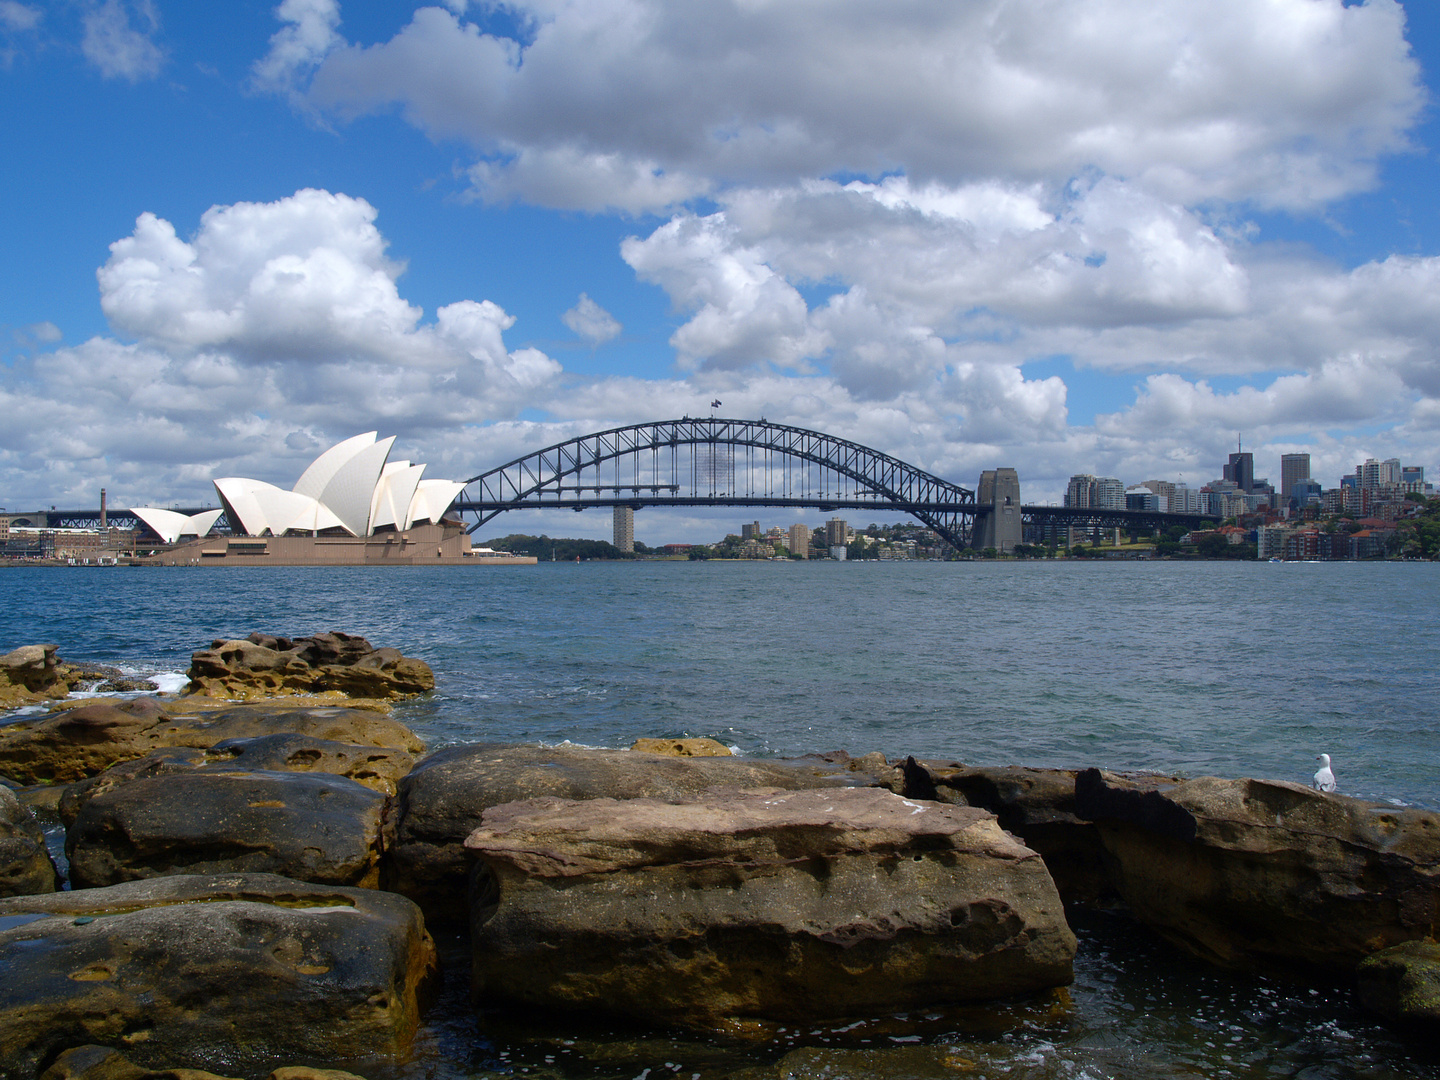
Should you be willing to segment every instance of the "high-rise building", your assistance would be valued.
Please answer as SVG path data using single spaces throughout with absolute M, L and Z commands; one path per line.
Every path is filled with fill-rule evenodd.
M 807 557 L 812 533 L 810 528 L 802 523 L 797 523 L 790 527 L 787 546 L 791 554 L 803 558 Z
M 825 524 L 826 544 L 827 548 L 844 547 L 848 541 L 848 527 L 845 520 L 837 518 L 832 518 Z
M 1401 483 L 1423 485 L 1424 481 L 1424 466 L 1403 466 L 1401 470 Z
M 1288 507 L 1294 495 L 1293 488 L 1296 481 L 1310 478 L 1310 453 L 1282 454 L 1281 463 L 1281 507 Z
M 1089 508 L 1092 504 L 1093 487 L 1096 477 L 1091 474 L 1076 474 L 1070 478 L 1065 497 L 1064 506 L 1076 508 Z
M 1298 508 L 1303 508 L 1312 501 L 1319 503 L 1324 492 L 1320 483 L 1308 477 L 1306 477 L 1295 481 L 1291 489 L 1291 498 Z
M 1376 459 L 1371 458 L 1356 467 L 1354 486 L 1364 490 L 1373 490 L 1379 487 L 1382 481 L 1382 463 Z M 1345 482 L 1342 478 L 1342 487 Z
M 1124 484 L 1118 478 L 1108 477 L 1096 477 L 1093 486 L 1093 493 L 1090 505 L 1095 508 L 1102 509 L 1113 509 L 1122 510 L 1126 508 Z
M 742 529 L 741 536 L 742 540 L 756 540 L 760 539 L 762 535 L 759 522 L 755 522 L 742 525 Z
M 1253 454 L 1249 452 L 1237 452 L 1229 456 L 1229 463 L 1223 468 L 1223 478 L 1234 482 L 1241 492 L 1249 493 L 1254 485 L 1254 477 Z
M 634 553 L 634 509 L 626 504 L 614 507 L 613 526 L 613 545 L 622 552 Z

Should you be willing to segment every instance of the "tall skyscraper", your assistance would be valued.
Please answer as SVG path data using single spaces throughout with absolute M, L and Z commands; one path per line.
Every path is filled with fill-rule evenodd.
M 613 526 L 613 545 L 622 552 L 634 553 L 634 508 L 622 505 L 614 507 Z
M 1223 478 L 1234 482 L 1241 491 L 1248 494 L 1252 491 L 1254 484 L 1253 454 L 1249 452 L 1237 452 L 1229 456 L 1229 463 L 1223 468 Z
M 1293 486 L 1297 480 L 1310 478 L 1310 456 L 1307 452 L 1281 455 L 1281 507 L 1288 507 L 1293 494 Z

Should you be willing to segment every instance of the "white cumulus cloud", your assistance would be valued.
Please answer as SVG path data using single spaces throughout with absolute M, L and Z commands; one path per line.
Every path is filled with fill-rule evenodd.
M 100 5 L 88 7 L 83 16 L 84 34 L 81 44 L 81 50 L 86 59 L 106 78 L 123 78 L 133 83 L 158 76 L 166 55 L 154 39 L 159 30 L 159 15 L 152 0 L 130 0 L 129 5 L 119 0 L 105 0 Z
M 497 36 L 466 19 L 464 6 L 422 7 L 390 41 L 328 49 L 309 89 L 310 104 L 344 117 L 398 104 L 411 122 L 438 138 L 465 138 L 484 155 L 477 186 L 547 204 L 592 209 L 598 197 L 575 177 L 603 175 L 602 195 L 616 208 L 661 208 L 710 185 L 767 185 L 844 172 L 874 177 L 900 169 L 916 181 L 954 184 L 997 175 L 1059 184 L 1090 169 L 1122 177 L 1175 201 L 1244 200 L 1281 207 L 1311 207 L 1373 184 L 1377 157 L 1401 148 L 1424 100 L 1418 69 L 1404 38 L 1404 9 L 1393 0 L 1346 5 L 1340 0 L 1219 0 L 1199 6 L 1186 0 L 988 0 L 942 5 L 843 0 L 823 6 L 722 0 L 698 6 L 651 0 L 523 0 L 509 6 L 534 35 L 523 41 Z
M 562 322 L 578 336 L 593 346 L 597 346 L 613 339 L 621 333 L 623 327 L 612 315 L 587 295 L 581 292 L 578 303 L 562 315 Z

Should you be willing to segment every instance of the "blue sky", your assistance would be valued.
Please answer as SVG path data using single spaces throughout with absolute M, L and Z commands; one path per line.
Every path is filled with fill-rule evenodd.
M 1027 502 L 1058 498 L 1072 472 L 1202 482 L 1216 477 L 1239 432 L 1262 474 L 1278 478 L 1280 454 L 1307 450 L 1326 486 L 1371 455 L 1440 469 L 1440 226 L 1433 85 L 1440 60 L 1440 16 L 1433 5 L 1327 0 L 1068 0 L 950 3 L 611 0 L 409 4 L 319 0 L 201 5 L 149 0 L 0 0 L 0 137 L 6 150 L 0 217 L 0 506 L 91 505 L 104 485 L 114 505 L 200 503 L 214 475 L 249 475 L 287 485 L 322 447 L 364 429 L 399 435 L 397 451 L 455 479 L 595 427 L 676 416 L 722 397 L 727 415 L 766 417 L 845 435 L 972 487 L 982 468 L 1018 467 Z M 735 522 L 677 513 L 639 523 L 645 541 L 709 539 Z M 608 516 L 513 517 L 506 529 L 606 535 Z

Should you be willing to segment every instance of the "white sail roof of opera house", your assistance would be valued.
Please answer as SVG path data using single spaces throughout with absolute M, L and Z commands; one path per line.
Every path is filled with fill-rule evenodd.
M 305 469 L 291 491 L 254 479 L 235 477 L 216 479 L 214 484 L 232 530 L 246 534 L 282 536 L 289 532 L 315 534 L 337 528 L 357 537 L 371 536 L 380 527 L 404 531 L 421 522 L 439 522 L 464 486 L 461 482 L 421 479 L 426 465 L 387 460 L 395 438 L 378 439 L 374 431 L 351 437 L 326 450 Z M 191 532 L 204 536 L 220 512 L 216 510 L 198 531 L 188 524 L 200 525 L 204 514 L 188 519 L 171 511 L 134 507 L 133 512 L 170 543 Z M 185 526 L 170 520 L 180 518 Z
M 191 535 L 202 537 L 208 533 L 223 511 L 219 509 L 206 511 L 190 516 L 174 511 L 159 508 L 141 507 L 130 510 L 160 536 L 164 543 L 175 544 L 182 536 Z

